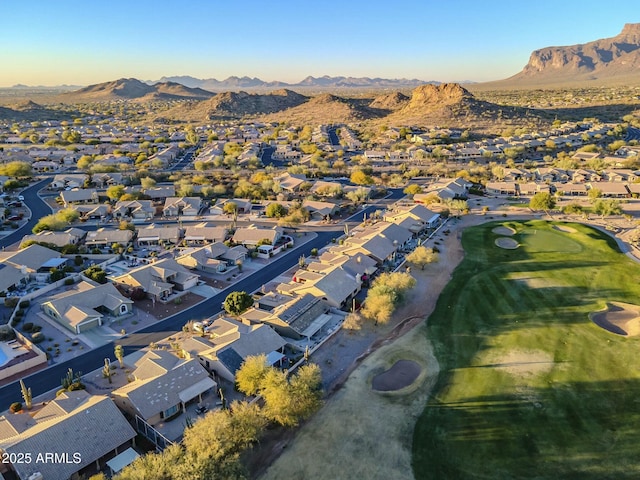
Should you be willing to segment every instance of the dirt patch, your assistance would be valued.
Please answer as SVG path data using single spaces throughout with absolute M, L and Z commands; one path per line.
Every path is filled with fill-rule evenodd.
M 497 245 L 499 248 L 508 249 L 516 249 L 519 247 L 519 243 L 515 240 L 511 238 L 505 237 L 500 237 L 495 240 L 496 247 Z
M 554 367 L 554 359 L 552 355 L 546 352 L 538 350 L 531 350 L 527 351 L 519 350 L 511 350 L 502 354 L 494 354 L 489 357 L 489 366 L 505 372 L 511 375 L 522 378 L 528 378 L 548 372 Z
M 574 229 L 574 228 L 566 226 L 558 225 L 554 225 L 553 228 L 559 231 L 566 233 L 575 233 L 578 231 Z
M 512 228 L 503 226 L 499 226 L 492 229 L 492 232 L 498 235 L 508 236 L 512 236 L 516 234 L 516 231 Z
M 606 304 L 605 310 L 598 312 L 594 312 L 589 315 L 591 320 L 600 327 L 614 334 L 625 336 L 636 336 L 640 335 L 640 306 L 636 305 L 618 302 L 611 302 Z
M 389 369 L 382 373 L 375 376 L 372 381 L 372 389 L 376 391 L 380 391 L 384 392 L 400 390 L 411 385 L 420 375 L 421 369 L 420 365 L 413 361 L 409 360 L 399 360 Z

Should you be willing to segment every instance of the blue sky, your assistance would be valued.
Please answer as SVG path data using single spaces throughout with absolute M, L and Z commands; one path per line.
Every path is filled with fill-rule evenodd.
M 0 86 L 73 84 L 86 85 L 127 77 L 149 80 L 176 75 L 223 79 L 231 75 L 258 77 L 264 80 L 280 80 L 295 83 L 307 76 L 338 75 L 449 81 L 487 81 L 505 78 L 520 71 L 534 49 L 555 45 L 572 45 L 618 34 L 625 23 L 640 22 L 636 1 L 618 0 L 613 8 L 606 8 L 602 2 L 565 0 L 527 2 L 495 0 L 436 0 L 385 2 L 370 0 L 283 1 L 247 0 L 238 3 L 227 0 L 176 1 L 120 0 L 99 1 L 0 0 L 2 24 L 0 31 Z

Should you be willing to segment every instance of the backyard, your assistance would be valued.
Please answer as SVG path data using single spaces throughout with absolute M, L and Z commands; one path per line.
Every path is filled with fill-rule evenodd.
M 590 320 L 591 313 L 603 311 L 609 302 L 640 304 L 640 266 L 619 252 L 612 238 L 588 226 L 540 221 L 491 223 L 467 229 L 461 237 L 466 256 L 440 297 L 428 324 L 427 334 L 441 368 L 435 389 L 416 425 L 413 441 L 413 465 L 415 478 L 578 478 L 582 479 L 637 478 L 640 474 L 640 461 L 635 453 L 640 442 L 638 403 L 640 396 L 640 370 L 636 365 L 639 339 L 608 332 Z M 495 241 L 506 236 L 514 241 L 515 248 L 500 248 Z

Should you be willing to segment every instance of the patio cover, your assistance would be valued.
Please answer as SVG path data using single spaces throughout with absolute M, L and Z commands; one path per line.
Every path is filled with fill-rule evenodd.
M 217 386 L 216 382 L 211 379 L 212 378 L 207 377 L 190 386 L 178 393 L 178 397 L 180 398 L 181 402 L 185 403 L 189 401 L 208 390 L 213 388 Z
M 107 462 L 107 466 L 110 468 L 112 475 L 114 475 L 130 464 L 136 459 L 140 456 L 133 448 L 129 448 L 116 456 Z

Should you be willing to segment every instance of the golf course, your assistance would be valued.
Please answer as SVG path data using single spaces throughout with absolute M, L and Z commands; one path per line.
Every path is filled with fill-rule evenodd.
M 466 255 L 438 300 L 436 308 L 428 320 L 426 332 L 440 367 L 437 382 L 414 429 L 412 459 L 415 479 L 606 479 L 640 478 L 640 338 L 627 332 L 639 333 L 636 305 L 640 305 L 640 265 L 620 252 L 615 241 L 605 233 L 581 224 L 535 220 L 493 222 L 465 229 L 461 240 Z

